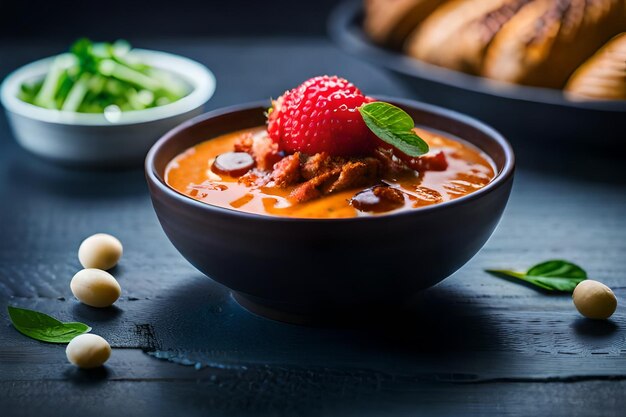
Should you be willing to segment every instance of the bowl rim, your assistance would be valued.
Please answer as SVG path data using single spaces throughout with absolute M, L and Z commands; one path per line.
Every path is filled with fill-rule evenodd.
M 333 9 L 327 21 L 327 29 L 331 38 L 346 51 L 362 59 L 404 75 L 478 93 L 507 99 L 582 109 L 613 112 L 626 112 L 626 100 L 568 100 L 562 90 L 520 85 L 489 79 L 485 77 L 468 74 L 427 63 L 407 56 L 396 51 L 374 44 L 365 34 L 356 21 L 361 21 L 363 12 L 361 0 L 344 0 Z
M 155 164 L 156 156 L 164 146 L 181 132 L 199 123 L 228 114 L 256 109 L 266 109 L 269 104 L 268 100 L 257 101 L 216 109 L 195 117 L 179 125 L 168 132 L 153 145 L 146 156 L 144 167 L 147 181 L 166 196 L 183 204 L 215 214 L 230 215 L 243 219 L 293 223 L 307 223 L 326 222 L 335 224 L 342 223 L 388 221 L 393 218 L 401 218 L 429 213 L 434 211 L 465 204 L 475 200 L 501 187 L 512 178 L 515 167 L 515 158 L 512 146 L 499 132 L 479 120 L 461 113 L 441 107 L 408 99 L 380 96 L 375 98 L 433 114 L 446 118 L 452 119 L 484 133 L 502 149 L 504 157 L 504 165 L 491 182 L 481 189 L 456 199 L 416 209 L 389 213 L 373 216 L 342 218 L 308 218 L 272 216 L 246 212 L 210 204 L 196 200 L 173 189 L 157 174 Z M 150 194 L 154 197 L 154 190 L 149 186 Z
M 28 79 L 43 75 L 56 57 L 71 55 L 66 53 L 37 60 L 16 69 L 6 77 L 0 86 L 0 101 L 7 112 L 11 112 L 26 118 L 43 122 L 55 124 L 83 126 L 113 126 L 137 124 L 155 121 L 186 113 L 204 105 L 214 94 L 216 87 L 216 80 L 214 74 L 205 66 L 195 61 L 185 57 L 165 52 L 138 48 L 133 48 L 130 53 L 146 60 L 156 67 L 164 70 L 183 80 L 191 86 L 191 92 L 177 101 L 165 105 L 141 110 L 125 111 L 120 114 L 119 120 L 113 121 L 106 118 L 103 113 L 81 113 L 43 108 L 20 100 L 16 94 L 23 82 Z

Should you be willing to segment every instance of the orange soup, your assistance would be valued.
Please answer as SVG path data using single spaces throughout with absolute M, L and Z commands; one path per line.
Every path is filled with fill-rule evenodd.
M 312 157 L 302 155 L 280 156 L 263 167 L 259 161 L 246 173 L 229 174 L 216 168 L 216 158 L 240 148 L 242 143 L 254 144 L 268 140 L 265 127 L 258 127 L 213 138 L 188 149 L 173 159 L 166 168 L 165 179 L 169 186 L 181 193 L 208 204 L 241 211 L 272 216 L 307 218 L 345 218 L 411 210 L 452 200 L 471 193 L 487 185 L 494 177 L 494 165 L 483 152 L 469 144 L 434 131 L 416 128 L 416 132 L 428 143 L 430 150 L 428 154 L 434 162 L 424 159 L 423 169 L 411 170 L 397 170 L 391 157 L 354 159 L 338 161 L 326 158 L 324 163 L 334 168 L 311 173 L 310 167 L 319 167 L 325 155 L 319 154 Z M 284 174 L 289 166 L 290 181 L 283 181 L 285 177 L 274 173 Z

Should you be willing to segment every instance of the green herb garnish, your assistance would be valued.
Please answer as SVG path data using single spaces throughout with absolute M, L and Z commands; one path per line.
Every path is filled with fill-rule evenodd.
M 587 272 L 577 265 L 567 261 L 561 260 L 550 260 L 538 264 L 532 267 L 525 273 L 511 270 L 486 270 L 486 272 L 498 277 L 509 279 L 518 279 L 547 291 L 566 292 L 572 292 L 579 283 L 587 278 Z
M 70 53 L 56 57 L 42 80 L 23 84 L 17 96 L 22 100 L 40 107 L 73 112 L 96 113 L 104 113 L 107 107 L 117 111 L 140 110 L 163 105 L 176 101 L 189 93 L 188 86 L 168 73 L 150 66 L 140 61 L 133 55 L 129 44 L 123 40 L 112 43 L 94 43 L 84 38 L 75 42 L 70 49 Z
M 359 107 L 359 111 L 362 116 L 365 123 L 372 132 L 382 140 L 391 145 L 405 154 L 411 157 L 418 157 L 425 154 L 429 151 L 429 147 L 427 143 L 414 132 L 415 124 L 411 117 L 403 110 L 391 104 L 383 102 L 372 102 Z
M 70 322 L 64 323 L 46 314 L 31 310 L 8 306 L 8 311 L 10 319 L 16 329 L 24 335 L 37 340 L 52 343 L 67 343 L 77 336 L 90 331 L 91 327 L 79 322 Z

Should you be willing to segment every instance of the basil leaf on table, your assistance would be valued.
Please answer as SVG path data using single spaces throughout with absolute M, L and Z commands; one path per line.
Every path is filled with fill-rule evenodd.
M 8 306 L 8 311 L 10 319 L 16 329 L 24 335 L 37 340 L 52 343 L 67 343 L 77 336 L 90 331 L 92 328 L 85 324 L 77 322 L 70 322 L 64 323 L 46 314 L 31 310 Z
M 581 280 L 587 279 L 587 273 L 579 266 L 570 262 L 562 260 L 552 260 L 543 262 L 532 267 L 527 271 L 526 275 L 532 276 L 551 277 L 557 277 L 574 279 L 575 278 L 581 278 Z
M 411 157 L 418 157 L 425 154 L 429 151 L 429 145 L 413 131 L 415 125 L 410 115 L 403 110 L 393 105 L 383 102 L 372 102 L 359 107 L 358 109 L 365 123 L 371 131 L 383 141 L 393 146 L 405 154 Z
M 518 279 L 547 291 L 564 292 L 572 292 L 578 284 L 587 278 L 587 272 L 574 263 L 562 260 L 549 260 L 533 266 L 529 269 L 525 273 L 511 270 L 485 270 L 491 274 L 503 278 L 509 278 Z

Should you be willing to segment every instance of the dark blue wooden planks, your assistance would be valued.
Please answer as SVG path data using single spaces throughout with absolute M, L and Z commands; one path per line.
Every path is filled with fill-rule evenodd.
M 40 310 L 64 320 L 84 320 L 116 348 L 106 371 L 91 373 L 78 372 L 64 360 L 64 347 L 37 343 L 18 334 L 0 313 L 0 406 L 12 415 L 67 414 L 119 415 L 131 410 L 134 415 L 243 415 L 259 413 L 269 415 L 464 415 L 621 415 L 626 367 L 626 316 L 621 304 L 611 322 L 591 322 L 581 319 L 567 296 L 550 296 L 483 274 L 484 267 L 524 267 L 548 258 L 568 258 L 584 266 L 592 277 L 611 285 L 621 302 L 626 298 L 626 181 L 623 155 L 532 148 L 516 143 L 520 165 L 511 201 L 501 225 L 483 250 L 463 269 L 416 300 L 414 310 L 401 316 L 375 312 L 350 328 L 308 328 L 272 322 L 247 313 L 232 300 L 225 289 L 197 272 L 179 256 L 162 232 L 152 210 L 141 170 L 91 172 L 58 168 L 25 153 L 12 141 L 3 116 L 0 121 L 0 312 L 9 304 Z M 408 96 L 404 90 L 379 71 L 346 57 L 322 40 L 228 39 L 137 42 L 140 46 L 157 48 L 187 55 L 208 65 L 218 77 L 218 89 L 210 108 L 278 95 L 307 77 L 327 72 L 346 76 L 369 93 Z M 69 280 L 80 267 L 75 253 L 82 238 L 101 230 L 118 236 L 126 246 L 123 261 L 113 272 L 123 287 L 123 297 L 112 310 L 95 310 L 78 304 L 71 296 Z M 0 44 L 0 77 L 18 65 L 58 51 L 63 45 Z M 290 56 L 289 65 L 277 65 L 283 56 Z

